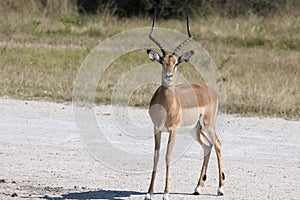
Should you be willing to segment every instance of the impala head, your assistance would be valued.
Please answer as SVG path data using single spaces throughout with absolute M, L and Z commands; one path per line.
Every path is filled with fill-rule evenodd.
M 149 55 L 150 60 L 158 62 L 162 65 L 162 85 L 166 86 L 167 87 L 171 87 L 173 84 L 176 78 L 176 74 L 177 68 L 178 65 L 184 62 L 188 62 L 191 57 L 194 53 L 194 51 L 192 50 L 186 52 L 181 55 L 178 55 L 178 52 L 180 49 L 191 41 L 193 37 L 190 31 L 189 20 L 188 13 L 186 13 L 187 23 L 187 30 L 189 37 L 179 45 L 177 46 L 172 54 L 167 54 L 164 48 L 153 36 L 153 32 L 155 27 L 156 17 L 156 9 L 154 15 L 153 20 L 152 29 L 149 35 L 149 37 L 160 49 L 162 53 L 162 55 L 150 49 L 147 50 L 147 54 Z

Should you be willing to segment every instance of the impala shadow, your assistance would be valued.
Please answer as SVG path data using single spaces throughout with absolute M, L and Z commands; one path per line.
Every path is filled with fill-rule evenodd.
M 125 191 L 107 190 L 101 190 L 97 191 L 93 191 L 79 192 L 74 192 L 60 195 L 62 196 L 60 197 L 52 197 L 45 195 L 47 196 L 42 197 L 42 199 L 53 200 L 75 199 L 93 199 L 112 200 L 118 200 L 126 198 L 133 196 L 144 195 L 146 195 L 146 193 L 144 193 L 133 191 Z
M 61 197 L 52 197 L 45 195 L 47 196 L 42 197 L 42 199 L 51 200 L 56 200 L 75 199 L 92 199 L 111 200 L 118 200 L 130 197 L 138 196 L 142 196 L 146 195 L 146 193 L 133 191 L 126 191 L 106 190 L 100 190 L 98 191 L 76 192 L 68 193 L 66 194 L 62 194 Z M 176 195 L 191 196 L 195 196 L 194 194 L 190 193 L 172 193 L 171 191 L 170 195 Z M 216 197 L 219 195 L 211 194 L 200 194 L 200 196 L 212 196 Z M 154 195 L 161 195 L 164 193 L 157 192 L 159 193 L 154 193 Z

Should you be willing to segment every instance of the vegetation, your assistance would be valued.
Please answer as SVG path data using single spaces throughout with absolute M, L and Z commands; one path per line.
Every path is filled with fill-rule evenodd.
M 300 119 L 300 16 L 296 9 L 289 8 L 288 12 L 277 12 L 264 16 L 258 13 L 252 12 L 236 17 L 230 14 L 208 14 L 204 16 L 195 16 L 191 19 L 192 31 L 197 41 L 210 53 L 224 79 L 227 97 L 227 112 L 246 115 L 275 116 Z M 101 41 L 113 35 L 122 31 L 140 27 L 147 27 L 151 25 L 151 17 L 140 17 L 122 18 L 115 16 L 107 7 L 94 14 L 80 14 L 71 11 L 79 7 L 70 9 L 66 15 L 63 10 L 58 14 L 51 14 L 51 9 L 45 13 L 46 5 L 38 3 L 36 7 L 31 8 L 32 12 L 22 12 L 18 7 L 7 9 L 0 8 L 0 95 L 24 99 L 43 99 L 53 101 L 72 101 L 73 82 L 80 65 L 92 49 Z M 117 59 L 105 73 L 105 78 L 101 79 L 98 86 L 96 101 L 100 103 L 109 104 L 111 91 L 122 73 L 117 73 L 122 63 L 122 71 L 125 72 L 134 66 L 150 62 L 144 51 L 139 51 L 128 54 Z M 149 87 L 145 86 L 138 89 L 132 96 L 130 105 L 139 106 L 147 106 L 155 87 Z M 178 19 L 163 19 L 159 18 L 158 26 L 176 30 L 185 33 L 185 21 Z M 186 73 L 193 82 L 199 79 L 193 76 L 192 68 L 182 66 L 181 72 Z M 1 1 L 0 5 L 6 2 L 19 2 L 15 1 Z
M 289 13 L 300 8 L 300 2 L 296 0 L 219 0 L 142 0 L 138 1 L 134 0 L 60 0 L 33 0 L 29 1 L 17 0 L 4 0 L 0 2 L 0 6 L 4 9 L 26 13 L 41 14 L 45 16 L 65 16 L 76 15 L 97 14 L 105 12 L 120 17 L 131 17 L 136 16 L 143 17 L 147 17 L 153 13 L 154 8 L 158 8 L 158 12 L 161 18 L 182 18 L 185 14 L 185 10 L 188 10 L 194 16 L 209 16 L 217 14 L 222 16 L 231 17 L 245 16 L 251 13 L 260 16 L 270 16 L 276 14 Z

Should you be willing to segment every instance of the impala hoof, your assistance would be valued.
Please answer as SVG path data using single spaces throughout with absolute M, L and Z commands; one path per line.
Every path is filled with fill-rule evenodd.
M 195 195 L 200 195 L 201 193 L 201 187 L 199 186 L 198 185 L 195 189 L 194 193 L 192 194 Z
M 223 187 L 219 187 L 217 191 L 217 195 L 219 196 L 223 196 L 224 194 L 224 188 Z
M 164 200 L 169 200 L 169 194 L 164 194 L 163 199 Z
M 144 199 L 147 200 L 151 200 L 151 195 L 148 193 L 145 197 Z

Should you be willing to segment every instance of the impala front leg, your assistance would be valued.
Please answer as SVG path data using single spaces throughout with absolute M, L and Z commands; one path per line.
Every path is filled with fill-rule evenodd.
M 168 143 L 166 157 L 166 172 L 165 189 L 163 199 L 164 200 L 168 200 L 169 198 L 169 186 L 170 168 L 170 164 L 171 156 L 173 149 L 174 144 L 176 135 L 176 130 L 174 127 L 170 133 Z
M 153 170 L 152 173 L 151 182 L 149 187 L 148 192 L 145 198 L 145 200 L 150 200 L 153 193 L 153 189 L 155 180 L 156 174 L 159 158 L 160 147 L 161 141 L 161 131 L 156 131 L 155 129 L 155 136 L 154 134 L 155 139 L 155 143 L 154 156 Z

